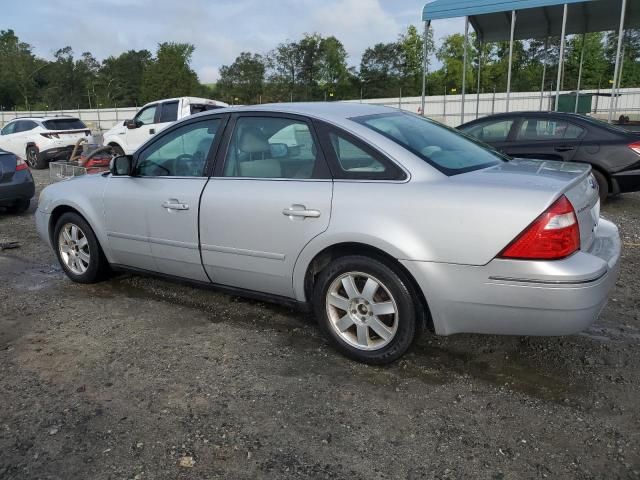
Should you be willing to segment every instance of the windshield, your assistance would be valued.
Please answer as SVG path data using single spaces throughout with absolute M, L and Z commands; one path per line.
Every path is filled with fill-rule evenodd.
M 447 175 L 455 175 L 491 166 L 502 162 L 504 158 L 493 150 L 477 142 L 472 141 L 466 135 L 430 120 L 411 114 L 399 112 L 357 117 L 351 119 L 387 137 L 407 149 Z
M 42 123 L 45 128 L 49 130 L 64 130 L 87 129 L 86 125 L 80 120 L 75 118 L 65 118 L 63 119 L 46 120 L 42 122 Z

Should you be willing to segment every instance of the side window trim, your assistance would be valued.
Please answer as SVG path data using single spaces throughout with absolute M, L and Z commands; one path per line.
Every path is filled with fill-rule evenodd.
M 198 176 L 190 177 L 162 176 L 136 176 L 136 178 L 143 178 L 154 179 L 161 178 L 165 179 L 172 178 L 207 178 L 211 176 L 211 171 L 214 160 L 217 157 L 218 151 L 226 132 L 226 128 L 229 122 L 229 114 L 202 117 L 185 122 L 173 125 L 166 129 L 162 130 L 160 134 L 153 137 L 151 141 L 145 145 L 144 149 L 135 152 L 132 158 L 133 171 L 136 171 L 139 158 L 144 152 L 166 136 L 176 130 L 185 126 L 202 122 L 214 120 L 220 120 L 221 122 L 218 131 L 215 136 L 213 143 L 210 148 L 202 170 L 202 175 Z
M 315 123 L 320 134 L 321 142 L 321 146 L 324 152 L 334 180 L 351 181 L 361 181 L 404 182 L 408 180 L 409 176 L 405 169 L 367 142 L 355 136 L 342 128 L 318 120 L 313 122 Z M 386 176 L 371 174 L 371 172 L 355 172 L 349 176 L 342 168 L 334 150 L 329 134 L 332 132 L 348 141 L 368 154 L 388 168 L 397 172 L 394 179 L 390 173 L 384 172 Z
M 224 169 L 229 149 L 232 142 L 237 123 L 240 118 L 247 117 L 259 117 L 285 119 L 289 119 L 293 121 L 304 123 L 308 126 L 310 132 L 313 140 L 317 146 L 317 154 L 316 163 L 319 165 L 315 169 L 315 173 L 310 179 L 294 178 L 279 178 L 275 179 L 265 178 L 254 178 L 259 181 L 271 180 L 284 181 L 298 181 L 331 180 L 332 178 L 328 160 L 323 148 L 322 142 L 313 120 L 307 117 L 300 115 L 279 112 L 243 111 L 243 112 L 230 114 L 229 119 L 224 132 L 224 138 L 223 142 L 218 149 L 210 175 L 211 177 L 223 179 L 254 179 L 251 177 L 228 177 L 224 176 Z

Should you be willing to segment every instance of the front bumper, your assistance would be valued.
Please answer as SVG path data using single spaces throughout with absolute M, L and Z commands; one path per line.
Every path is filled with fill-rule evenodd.
M 49 229 L 49 225 L 51 214 L 43 211 L 42 211 L 39 206 L 35 213 L 35 217 L 36 229 L 39 236 L 51 249 L 51 241 Z
M 580 251 L 566 259 L 554 261 L 528 261 L 495 259 L 485 266 L 473 266 L 428 262 L 402 261 L 403 265 L 412 273 L 422 290 L 429 305 L 436 333 L 443 335 L 466 332 L 471 333 L 548 336 L 573 334 L 583 330 L 594 322 L 605 305 L 610 291 L 614 286 L 618 275 L 621 244 L 617 228 L 613 223 L 600 219 L 596 237 L 589 251 Z
M 32 198 L 35 193 L 35 184 L 31 173 L 28 169 L 15 172 L 10 182 L 4 183 L 0 183 L 0 206 L 9 206 L 15 203 L 16 200 L 27 200 Z

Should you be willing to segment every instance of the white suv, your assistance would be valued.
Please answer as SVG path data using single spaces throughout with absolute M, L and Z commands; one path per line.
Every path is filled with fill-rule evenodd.
M 17 118 L 7 123 L 0 131 L 0 148 L 13 153 L 17 156 L 25 159 L 31 168 L 42 169 L 48 166 L 49 161 L 69 158 L 76 142 L 80 138 L 90 135 L 90 131 L 84 123 L 78 118 L 57 116 L 59 117 L 33 117 Z
M 111 146 L 115 154 L 132 154 L 146 141 L 160 131 L 176 121 L 193 114 L 209 110 L 228 107 L 227 103 L 209 99 L 194 97 L 181 97 L 156 101 L 144 105 L 131 120 L 127 120 L 118 124 L 103 134 L 103 144 Z

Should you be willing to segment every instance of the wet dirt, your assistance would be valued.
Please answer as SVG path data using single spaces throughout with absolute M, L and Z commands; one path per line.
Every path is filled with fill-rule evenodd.
M 621 274 L 611 299 L 598 321 L 583 334 L 558 338 L 458 335 L 450 337 L 422 336 L 403 359 L 387 367 L 372 367 L 348 361 L 330 348 L 310 315 L 279 306 L 172 282 L 127 274 L 96 285 L 76 285 L 65 278 L 53 255 L 34 233 L 33 210 L 19 216 L 0 213 L 0 241 L 20 241 L 21 248 L 0 253 L 0 479 L 60 478 L 123 479 L 193 478 L 358 479 L 481 478 L 498 479 L 547 478 L 640 478 L 640 275 L 640 194 L 616 197 L 603 208 L 603 215 L 620 225 L 624 246 Z M 46 183 L 46 172 L 35 172 L 40 188 Z

